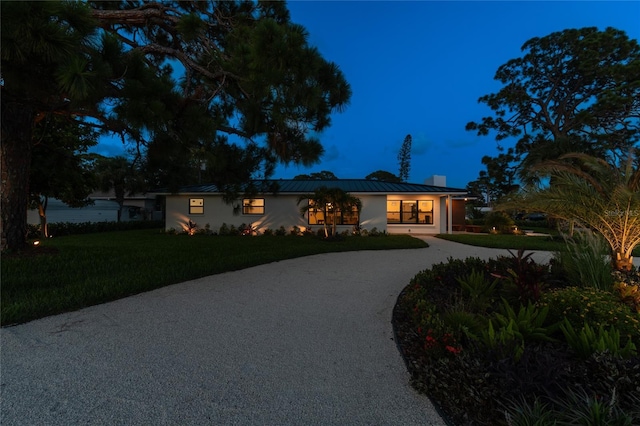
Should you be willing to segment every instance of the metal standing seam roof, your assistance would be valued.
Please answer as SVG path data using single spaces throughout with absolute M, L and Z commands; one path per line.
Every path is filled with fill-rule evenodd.
M 466 189 L 400 182 L 401 183 L 361 179 L 314 180 L 276 179 L 261 181 L 253 181 L 258 189 L 263 185 L 267 188 L 271 188 L 274 183 L 277 183 L 277 193 L 293 193 L 298 194 L 311 193 L 318 188 L 324 186 L 330 188 L 339 188 L 346 192 L 353 193 L 428 193 L 451 194 L 469 194 Z M 178 191 L 174 194 L 187 193 L 191 194 L 202 193 L 220 193 L 219 189 L 213 184 L 200 184 L 180 187 Z M 156 193 L 172 194 L 171 193 L 165 190 L 156 191 Z M 263 192 L 266 193 L 272 192 L 270 189 Z

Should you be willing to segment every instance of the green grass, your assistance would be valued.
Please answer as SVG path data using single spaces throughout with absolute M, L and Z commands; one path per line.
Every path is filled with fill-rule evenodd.
M 546 236 L 530 236 L 502 234 L 439 234 L 438 237 L 444 239 L 469 245 L 492 248 L 507 249 L 516 249 L 551 251 L 558 251 L 565 248 L 564 242 L 561 237 L 553 238 Z
M 562 237 L 557 233 L 552 233 L 552 236 L 532 236 L 501 234 L 439 234 L 437 237 L 447 240 L 469 245 L 491 248 L 508 249 L 516 250 L 520 249 L 529 250 L 550 251 L 554 252 L 559 251 L 566 250 L 566 245 Z M 634 258 L 640 256 L 640 245 L 634 249 L 633 254 Z
M 0 307 L 2 325 L 14 324 L 105 302 L 172 284 L 201 277 L 287 259 L 321 253 L 361 250 L 377 250 L 418 248 L 428 246 L 424 241 L 403 235 L 376 237 L 353 237 L 331 242 L 309 237 L 227 237 L 170 235 L 155 229 L 70 236 L 51 239 L 43 242 L 41 251 L 53 247 L 58 253 L 33 256 L 3 256 L 1 267 L 2 281 Z

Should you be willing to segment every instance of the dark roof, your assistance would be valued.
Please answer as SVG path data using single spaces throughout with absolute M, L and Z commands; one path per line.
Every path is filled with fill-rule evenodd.
M 263 192 L 272 192 L 273 184 L 277 184 L 277 193 L 292 193 L 299 194 L 310 193 L 322 186 L 333 188 L 337 187 L 349 193 L 430 193 L 453 194 L 468 194 L 466 189 L 437 186 L 421 184 L 388 182 L 375 180 L 357 179 L 315 180 L 275 179 L 274 180 L 258 181 L 253 182 L 259 188 L 262 186 L 270 189 Z M 218 193 L 220 192 L 216 186 L 212 184 L 204 184 L 180 187 L 177 193 Z M 157 191 L 161 193 L 167 193 L 167 191 Z

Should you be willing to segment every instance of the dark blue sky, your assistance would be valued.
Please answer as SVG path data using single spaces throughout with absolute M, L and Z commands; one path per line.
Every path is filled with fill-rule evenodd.
M 291 166 L 277 168 L 275 178 L 291 178 L 299 174 L 328 170 L 342 178 L 363 178 L 371 172 L 382 169 L 398 174 L 397 154 L 406 135 L 412 134 L 410 182 L 420 183 L 433 174 L 447 176 L 447 186 L 462 187 L 479 176 L 482 155 L 497 155 L 496 143 L 492 136 L 480 137 L 464 130 L 467 122 L 479 120 L 492 112 L 477 101 L 480 96 L 498 91 L 501 86 L 492 79 L 498 67 L 511 59 L 522 56 L 520 48 L 527 40 L 570 28 L 595 27 L 602 29 L 610 26 L 625 31 L 630 38 L 640 39 L 640 1 L 494 1 L 289 1 L 288 5 L 293 22 L 301 24 L 308 30 L 310 43 L 318 48 L 325 58 L 338 64 L 352 87 L 353 97 L 345 112 L 332 115 L 332 126 L 318 136 L 326 149 L 321 163 L 309 168 Z M 121 155 L 122 143 L 105 141 L 95 150 L 105 155 Z
M 302 173 L 329 170 L 341 178 L 363 178 L 369 173 L 381 169 L 398 173 L 397 153 L 406 135 L 412 134 L 411 171 L 409 181 L 419 183 L 433 174 L 445 175 L 449 186 L 462 187 L 479 176 L 482 155 L 496 155 L 496 142 L 492 136 L 480 137 L 464 130 L 466 123 L 490 114 L 488 107 L 477 102 L 480 96 L 497 91 L 502 86 L 492 79 L 498 67 L 510 59 L 521 57 L 520 47 L 529 39 L 565 29 L 593 26 L 603 29 L 609 26 L 623 30 L 632 38 L 640 40 L 640 2 L 583 2 L 519 1 L 515 2 L 453 1 L 442 2 L 424 1 L 399 2 L 395 1 L 294 1 L 288 3 L 292 20 L 306 27 L 310 34 L 310 43 L 318 47 L 324 57 L 337 63 L 343 71 L 353 90 L 351 103 L 344 113 L 333 115 L 331 127 L 319 136 L 327 151 L 321 163 L 308 169 L 295 167 L 279 168 L 276 177 L 289 178 Z

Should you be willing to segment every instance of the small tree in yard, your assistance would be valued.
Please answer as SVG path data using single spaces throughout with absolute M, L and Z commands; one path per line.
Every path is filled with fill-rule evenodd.
M 359 222 L 359 216 L 362 204 L 360 199 L 338 188 L 329 188 L 323 186 L 316 189 L 313 193 L 301 195 L 298 199 L 298 206 L 301 202 L 309 200 L 307 204 L 300 207 L 300 211 L 303 216 L 307 213 L 314 214 L 321 212 L 324 218 L 323 224 L 325 237 L 335 236 L 337 232 L 337 215 L 338 211 L 346 211 L 356 207 L 358 211 L 358 224 Z M 330 215 L 332 219 L 332 224 L 330 233 L 327 220 Z
M 50 116 L 41 120 L 33 129 L 35 142 L 33 147 L 30 168 L 29 203 L 31 208 L 37 209 L 40 219 L 40 231 L 43 238 L 48 238 L 48 226 L 46 212 L 49 198 L 55 198 L 60 200 L 71 207 L 82 207 L 91 203 L 88 197 L 96 185 L 95 178 L 90 167 L 88 149 L 96 144 L 97 134 L 92 129 L 78 125 L 73 121 L 61 116 Z
M 532 171 L 551 176 L 554 184 L 546 187 L 529 186 L 500 205 L 500 209 L 510 209 L 516 207 L 547 213 L 568 220 L 575 220 L 578 224 L 592 229 L 601 234 L 610 245 L 612 266 L 618 270 L 630 270 L 633 264 L 632 252 L 640 242 L 640 172 L 637 161 L 637 149 L 633 149 L 619 165 L 609 163 L 602 159 L 581 153 L 566 154 L 558 159 L 544 162 L 535 167 Z

